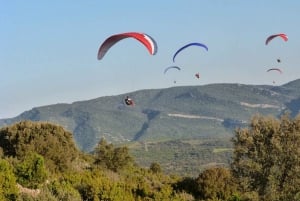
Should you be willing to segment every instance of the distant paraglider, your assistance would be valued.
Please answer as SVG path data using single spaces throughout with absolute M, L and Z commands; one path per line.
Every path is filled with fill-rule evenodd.
M 179 71 L 182 69 L 180 67 L 176 66 L 170 66 L 166 68 L 165 67 L 164 74 L 165 74 L 170 70 L 174 69 L 175 70 Z M 174 80 L 173 83 L 176 84 L 176 80 Z
M 271 68 L 266 71 L 268 72 L 273 71 L 280 72 L 278 73 L 282 74 L 282 70 L 278 68 Z M 276 83 L 273 79 L 273 84 L 275 84 Z
M 99 61 L 100 60 L 101 60 L 110 48 L 118 42 L 123 39 L 128 38 L 133 38 L 137 40 L 143 44 L 147 49 L 151 55 L 155 55 L 157 52 L 157 45 L 155 40 L 150 36 L 144 33 L 132 32 L 126 32 L 128 33 L 124 33 L 113 35 L 107 38 L 101 45 L 98 51 L 97 57 Z
M 282 73 L 282 70 L 278 68 L 271 68 L 267 70 L 267 72 L 274 71 L 278 71 L 276 72 Z
M 200 78 L 200 74 L 198 72 L 197 74 L 196 72 L 195 77 L 199 79 Z
M 181 68 L 177 66 L 171 66 L 167 67 L 164 71 L 164 75 L 165 74 L 171 69 L 174 69 L 181 70 Z
M 173 62 L 175 62 L 175 59 L 178 54 L 183 50 L 186 48 L 190 47 L 191 46 L 198 46 L 203 48 L 207 51 L 208 51 L 208 47 L 204 44 L 195 42 L 191 43 L 190 43 L 182 47 L 176 51 L 173 57 Z
M 288 37 L 287 35 L 283 33 L 278 33 L 280 34 L 275 34 L 268 36 L 265 42 L 265 45 L 267 45 L 274 39 L 278 37 L 282 39 L 282 40 L 286 42 L 288 41 Z M 276 59 L 277 63 L 281 63 L 281 59 L 279 58 Z
M 265 45 L 268 45 L 270 41 L 271 41 L 275 38 L 278 37 L 282 38 L 285 42 L 288 41 L 288 36 L 286 34 L 283 33 L 271 35 L 269 37 L 268 36 L 265 42 Z

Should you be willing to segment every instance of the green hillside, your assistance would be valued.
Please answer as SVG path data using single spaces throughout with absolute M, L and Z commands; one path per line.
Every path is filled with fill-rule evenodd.
M 235 128 L 246 126 L 252 116 L 258 114 L 278 116 L 288 109 L 294 117 L 298 113 L 300 106 L 300 79 L 280 86 L 234 84 L 212 84 L 200 86 L 182 86 L 163 89 L 153 89 L 141 90 L 122 95 L 100 97 L 92 100 L 75 102 L 71 104 L 57 104 L 37 107 L 25 112 L 14 118 L 0 120 L 0 126 L 6 126 L 22 120 L 43 121 L 58 124 L 73 134 L 75 142 L 78 148 L 86 152 L 91 152 L 102 137 L 114 144 L 127 144 L 132 147 L 131 151 L 142 164 L 148 165 L 154 158 L 150 159 L 151 152 L 143 152 L 144 146 L 132 146 L 132 144 L 147 144 L 160 147 L 162 151 L 171 147 L 170 142 L 182 143 L 187 140 L 203 141 L 208 139 L 212 141 L 223 139 L 223 144 L 228 144 Z M 167 158 L 161 157 L 157 159 L 164 167 L 176 169 L 174 165 L 169 164 L 175 160 L 173 155 Z M 136 106 L 130 107 L 124 105 L 123 99 L 127 94 L 135 100 Z M 229 156 L 227 155 L 222 161 L 211 159 L 205 163 L 228 163 Z M 182 145 L 176 148 L 179 152 L 188 149 Z M 163 155 L 166 151 L 158 152 L 152 155 Z M 183 161 L 189 157 L 182 157 Z M 201 168 L 206 164 L 200 164 Z M 200 153 L 199 158 L 203 159 Z M 195 152 L 192 148 L 190 152 Z

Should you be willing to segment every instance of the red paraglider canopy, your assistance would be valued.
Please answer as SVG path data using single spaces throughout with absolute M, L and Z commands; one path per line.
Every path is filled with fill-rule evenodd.
M 126 32 L 128 33 L 124 33 L 113 35 L 107 38 L 101 45 L 98 51 L 97 57 L 99 61 L 100 60 L 101 60 L 109 49 L 115 44 L 121 40 L 127 38 L 133 38 L 137 40 L 143 44 L 148 50 L 151 55 L 155 55 L 157 51 L 157 45 L 154 39 L 148 35 L 144 33 L 132 32 Z
M 282 33 L 278 34 L 275 34 L 268 37 L 265 42 L 265 45 L 269 45 L 267 44 L 272 40 L 277 37 L 281 37 L 285 42 L 288 41 L 288 36 L 286 34 Z

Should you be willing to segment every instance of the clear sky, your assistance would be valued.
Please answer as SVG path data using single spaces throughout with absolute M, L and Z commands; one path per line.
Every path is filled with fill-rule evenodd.
M 165 0 L 142 1 L 138 0 L 119 1 L 113 0 L 106 1 L 98 0 L 53 0 L 49 1 L 27 0 L 0 0 L 0 61 L 1 79 L 0 118 L 8 118 L 16 116 L 23 112 L 39 106 L 60 103 L 71 103 L 75 101 L 86 100 L 103 96 L 122 94 L 142 89 L 153 89 L 187 85 L 202 85 L 214 83 L 271 84 L 276 79 L 276 86 L 300 78 L 300 28 L 299 24 L 300 16 L 300 1 L 294 0 L 178 0 L 169 1 Z M 112 47 L 101 61 L 97 60 L 98 49 L 103 41 L 111 35 L 130 31 L 143 32 L 151 36 L 156 40 L 158 47 L 158 53 L 152 56 L 139 42 L 133 39 L 124 39 Z M 190 42 L 198 42 L 206 44 L 209 50 L 205 52 L 202 48 L 191 47 L 180 53 L 173 64 L 172 57 L 176 50 Z M 290 39 L 287 43 L 275 38 L 267 47 L 264 43 L 267 36 L 279 33 L 286 33 Z M 163 74 L 164 69 L 172 65 L 178 65 L 183 69 L 179 72 L 173 71 L 167 74 Z M 275 67 L 281 68 L 283 72 L 280 76 L 274 72 L 267 73 L 266 70 Z M 200 80 L 193 77 L 196 72 L 200 72 Z M 281 59 L 281 63 L 276 62 L 277 57 Z

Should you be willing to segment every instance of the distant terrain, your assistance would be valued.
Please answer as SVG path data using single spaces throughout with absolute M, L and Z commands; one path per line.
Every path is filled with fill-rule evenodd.
M 280 86 L 264 85 L 228 84 L 212 84 L 200 86 L 181 86 L 162 89 L 151 89 L 135 91 L 130 93 L 113 96 L 107 96 L 85 101 L 80 101 L 69 104 L 64 103 L 37 107 L 25 112 L 14 118 L 0 120 L 0 127 L 10 125 L 21 120 L 44 121 L 54 123 L 62 126 L 73 134 L 77 147 L 86 152 L 92 151 L 102 137 L 116 145 L 127 145 L 138 162 L 147 167 L 151 162 L 159 162 L 165 170 L 173 170 L 177 172 L 196 172 L 212 164 L 226 165 L 230 159 L 231 147 L 230 140 L 236 127 L 246 127 L 253 114 L 271 115 L 277 117 L 287 111 L 293 116 L 298 114 L 300 107 L 300 80 L 296 80 Z M 123 100 L 126 95 L 132 97 L 136 104 L 133 108 L 124 105 Z M 183 170 L 186 166 L 190 170 Z

